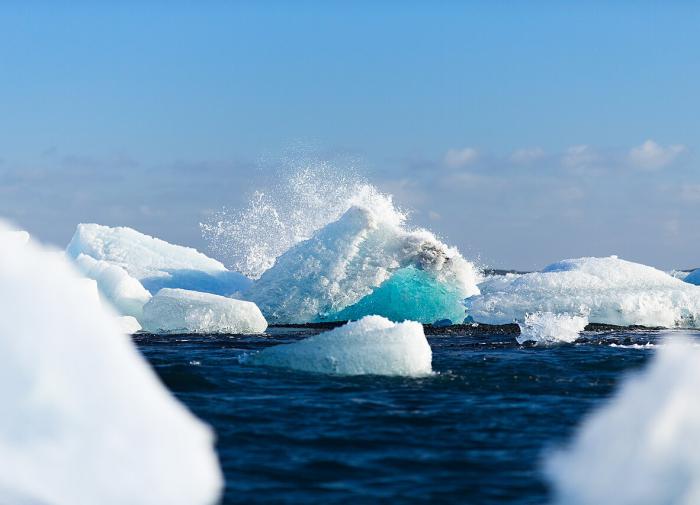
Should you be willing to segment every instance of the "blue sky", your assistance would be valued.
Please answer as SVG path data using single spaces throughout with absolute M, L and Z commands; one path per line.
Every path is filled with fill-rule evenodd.
M 414 221 L 433 230 L 468 254 L 496 267 L 537 268 L 564 257 L 613 254 L 665 268 L 700 266 L 700 98 L 700 5 L 690 2 L 527 2 L 416 3 L 384 2 L 220 3 L 214 2 L 78 3 L 19 2 L 0 5 L 0 215 L 12 219 L 44 239 L 64 246 L 78 221 L 128 225 L 169 240 L 204 248 L 197 223 L 215 209 L 242 205 L 264 177 L 267 161 L 299 143 L 314 146 L 320 158 L 351 157 L 367 176 L 412 211 Z

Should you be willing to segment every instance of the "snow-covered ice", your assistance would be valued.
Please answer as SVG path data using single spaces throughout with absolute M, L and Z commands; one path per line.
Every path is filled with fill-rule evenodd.
M 627 261 L 612 256 L 603 258 L 583 258 L 567 260 L 552 264 L 542 271 L 516 276 L 490 277 L 480 284 L 481 295 L 469 298 L 465 301 L 468 313 L 475 321 L 494 324 L 503 324 L 515 321 L 524 321 L 526 313 L 551 312 L 557 314 L 587 314 L 590 322 L 623 325 L 635 325 L 671 327 L 700 327 L 700 288 L 679 280 L 655 268 Z
M 518 323 L 520 330 L 520 334 L 516 339 L 520 345 L 528 341 L 540 344 L 570 343 L 575 341 L 588 323 L 587 316 L 562 314 L 554 314 L 550 312 L 537 312 L 530 314 L 526 314 L 524 321 Z
M 114 313 L 99 304 L 94 280 L 81 279 L 65 257 L 41 250 L 32 242 L 22 244 L 0 231 L 0 350 L 4 362 L 0 370 L 0 468 L 0 503 L 70 505 L 100 504 L 105 505 L 211 505 L 217 501 L 222 483 L 211 431 L 170 395 L 123 332 Z
M 153 295 L 165 287 L 180 288 L 213 293 L 227 296 L 244 291 L 250 284 L 250 280 L 238 273 L 227 270 L 222 263 L 203 254 L 192 248 L 174 245 L 126 227 L 110 227 L 93 224 L 80 224 L 66 250 L 70 257 L 77 258 L 82 254 L 117 266 L 123 269 L 132 277 L 136 279 Z
M 144 330 L 153 333 L 234 333 L 239 334 L 262 333 L 267 329 L 267 322 L 257 306 L 251 302 L 238 300 L 208 293 L 204 293 L 179 289 L 163 288 L 144 306 L 144 312 L 141 322 Z
M 700 349 L 678 341 L 679 335 L 673 335 L 674 343 L 658 347 L 657 354 L 647 369 L 627 379 L 612 400 L 586 419 L 570 446 L 551 454 L 547 461 L 546 472 L 553 484 L 557 503 L 569 505 L 656 505 L 667 504 L 690 505 L 700 503 L 700 409 L 698 394 L 700 390 Z
M 425 229 L 410 230 L 405 227 L 405 216 L 396 210 L 388 197 L 376 195 L 374 199 L 362 205 L 353 206 L 337 220 L 327 225 L 307 240 L 299 243 L 280 256 L 272 267 L 261 276 L 246 293 L 246 298 L 256 302 L 268 319 L 274 322 L 300 322 L 353 319 L 372 314 L 382 315 L 397 321 L 408 319 L 431 323 L 445 318 L 461 322 L 465 316 L 463 298 L 479 293 L 476 285 L 480 275 L 474 265 L 463 258 L 457 249 L 447 246 Z
M 432 373 L 432 353 L 420 323 L 410 321 L 394 323 L 380 316 L 367 316 L 362 319 L 321 334 L 309 337 L 299 342 L 272 347 L 254 355 L 249 355 L 243 360 L 253 364 L 294 369 L 303 371 L 344 375 L 373 375 L 422 376 Z
M 120 314 L 127 316 L 132 316 L 138 319 L 142 316 L 144 305 L 151 299 L 151 295 L 141 284 L 138 280 L 132 277 L 121 267 L 103 260 L 98 260 L 81 253 L 75 260 L 76 265 L 83 275 L 96 281 L 99 291 L 106 300 L 113 305 Z

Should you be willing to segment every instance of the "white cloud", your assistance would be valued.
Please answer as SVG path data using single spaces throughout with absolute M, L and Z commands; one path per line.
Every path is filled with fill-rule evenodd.
M 528 164 L 541 159 L 545 157 L 545 152 L 542 148 L 538 147 L 532 147 L 528 148 L 524 148 L 516 150 L 510 155 L 510 161 L 517 164 Z
M 693 203 L 700 202 L 700 184 L 686 184 L 681 187 L 680 192 L 681 199 L 687 202 L 691 202 Z
M 479 155 L 477 149 L 469 147 L 458 149 L 449 149 L 445 155 L 444 161 L 447 166 L 451 168 L 459 168 L 470 164 L 476 161 Z
M 577 145 L 568 148 L 565 152 L 562 158 L 562 162 L 565 167 L 575 169 L 584 168 L 598 161 L 599 157 L 593 148 L 587 145 Z
M 687 148 L 683 145 L 677 144 L 675 145 L 663 146 L 652 140 L 648 140 L 639 146 L 632 148 L 628 154 L 628 161 L 637 168 L 645 170 L 657 170 L 669 165 L 675 161 Z

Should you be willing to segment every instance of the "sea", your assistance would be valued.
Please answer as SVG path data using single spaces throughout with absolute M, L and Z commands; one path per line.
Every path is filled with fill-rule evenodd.
M 642 368 L 668 333 L 644 328 L 589 327 L 574 344 L 547 346 L 517 344 L 517 326 L 467 325 L 424 328 L 432 349 L 434 375 L 426 377 L 336 376 L 248 365 L 240 357 L 274 345 L 290 343 L 327 329 L 320 325 L 270 327 L 265 335 L 134 335 L 133 340 L 170 391 L 216 431 L 216 448 L 226 480 L 221 504 L 284 503 L 322 504 L 427 503 L 484 504 L 546 504 L 552 497 L 541 465 L 548 452 L 565 446 L 584 418 L 614 393 L 622 378 Z M 700 331 L 683 333 L 700 340 Z

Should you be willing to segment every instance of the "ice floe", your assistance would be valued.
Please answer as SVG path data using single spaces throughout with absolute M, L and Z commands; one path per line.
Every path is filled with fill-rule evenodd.
M 295 343 L 271 347 L 257 354 L 247 356 L 244 360 L 252 364 L 286 368 L 310 372 L 345 375 L 368 375 L 422 376 L 432 373 L 432 353 L 420 323 L 410 321 L 394 323 L 380 316 L 367 316 L 360 320 L 349 323 L 333 330 L 310 337 Z
M 550 312 L 537 312 L 530 314 L 526 314 L 524 321 L 518 323 L 520 330 L 520 335 L 516 337 L 519 344 L 526 342 L 532 342 L 539 344 L 572 343 L 577 339 L 588 323 L 588 319 L 586 316 L 562 314 L 554 314 Z
M 95 281 L 82 279 L 64 256 L 44 251 L 32 242 L 23 245 L 0 231 L 0 352 L 4 359 L 0 372 L 0 468 L 0 503 L 69 505 L 82 504 L 124 505 L 211 505 L 217 501 L 222 483 L 211 431 L 170 395 L 123 332 L 115 315 L 98 302 Z
M 280 256 L 270 269 L 264 272 L 246 293 L 246 298 L 255 302 L 271 322 L 300 322 L 354 319 L 371 314 L 383 315 L 397 321 L 408 319 L 431 323 L 444 318 L 461 322 L 465 316 L 463 298 L 479 293 L 476 284 L 480 277 L 478 270 L 455 249 L 444 244 L 431 233 L 423 229 L 410 230 L 405 227 L 405 216 L 394 208 L 390 198 L 378 197 L 371 204 L 351 207 L 337 220 L 327 225 L 307 240 L 299 243 Z
M 482 294 L 469 298 L 465 301 L 469 315 L 477 322 L 500 324 L 523 321 L 527 313 L 548 312 L 558 314 L 587 315 L 590 322 L 620 325 L 635 325 L 671 327 L 700 327 L 700 288 L 679 280 L 655 268 L 627 261 L 612 256 L 603 258 L 583 258 L 567 260 L 552 264 L 542 271 L 515 276 L 490 277 L 479 285 Z
M 164 287 L 180 288 L 213 293 L 227 296 L 244 291 L 250 284 L 250 280 L 238 273 L 227 270 L 222 263 L 203 254 L 192 248 L 174 245 L 126 227 L 110 227 L 93 224 L 80 224 L 66 250 L 70 257 L 77 258 L 82 254 L 120 267 L 137 280 L 153 295 Z
M 700 350 L 682 341 L 659 347 L 649 367 L 627 379 L 609 402 L 585 420 L 570 446 L 551 454 L 547 461 L 546 470 L 555 491 L 555 502 L 568 505 L 597 505 L 602 503 L 620 505 L 648 505 L 675 504 L 690 505 L 700 503 L 700 454 L 697 449 L 700 444 L 700 403 L 697 398 L 700 387 Z
M 220 296 L 212 294 L 178 289 L 162 288 L 144 307 L 143 316 L 140 321 L 145 331 L 153 333 L 233 333 L 238 334 L 261 333 L 267 329 L 267 323 L 259 309 L 254 303 Z

